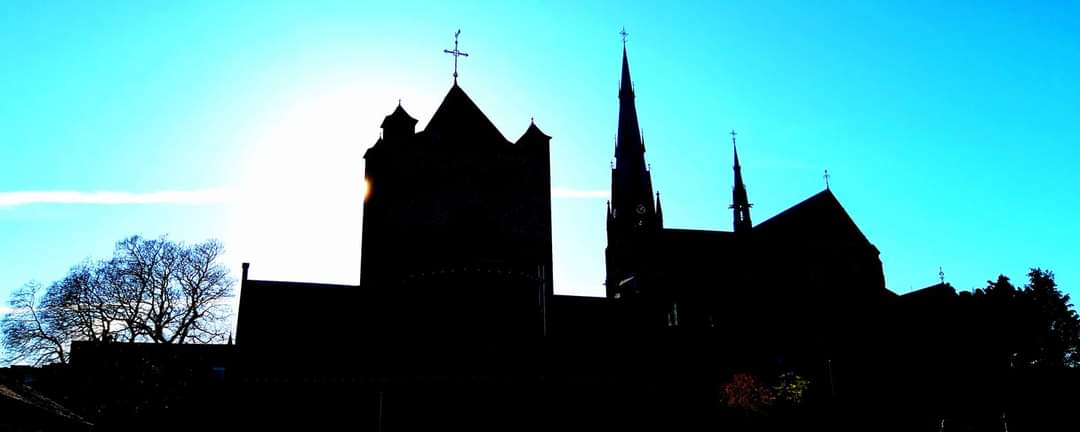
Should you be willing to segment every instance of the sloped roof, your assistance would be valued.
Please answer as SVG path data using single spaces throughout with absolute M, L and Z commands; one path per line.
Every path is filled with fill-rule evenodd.
M 842 206 L 831 190 L 826 189 L 752 228 L 755 235 L 767 238 L 783 238 L 788 241 L 816 243 L 838 240 L 871 244 Z
M 551 137 L 542 132 L 536 125 L 535 123 L 531 123 L 527 130 L 524 133 L 518 140 L 517 143 L 521 143 L 536 139 L 543 140 L 549 140 Z
M 400 103 L 399 103 L 394 111 L 390 115 L 386 116 L 380 126 L 380 127 L 385 129 L 389 126 L 396 124 L 401 124 L 401 123 L 414 125 L 418 121 L 413 118 L 405 111 Z
M 426 127 L 423 133 L 431 138 L 435 145 L 453 145 L 469 147 L 481 147 L 497 145 L 509 145 L 510 143 L 462 89 L 455 83 L 449 91 Z

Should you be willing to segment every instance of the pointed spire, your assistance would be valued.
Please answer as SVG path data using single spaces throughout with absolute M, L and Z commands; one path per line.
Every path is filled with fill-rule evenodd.
M 636 170 L 640 164 L 640 169 L 645 170 L 643 141 L 636 111 L 635 98 L 631 80 L 626 49 L 624 45 L 622 61 L 621 84 L 619 94 L 620 107 L 618 128 L 616 142 L 616 157 L 618 161 L 618 165 L 631 167 Z
M 733 198 L 730 208 L 733 209 L 733 224 L 735 233 L 749 232 L 752 227 L 750 215 L 750 209 L 753 205 L 749 203 L 746 189 L 743 180 L 741 172 L 741 167 L 738 157 L 736 139 L 737 134 L 735 130 L 731 131 L 734 159 L 734 163 L 733 167 L 734 173 Z
M 624 46 L 622 60 L 622 69 L 620 81 L 620 90 L 619 94 L 620 98 L 628 97 L 633 98 L 634 96 L 633 85 L 629 68 L 627 51 L 625 45 Z
M 652 227 L 654 223 L 655 211 L 650 171 L 646 162 L 644 142 L 637 115 L 626 47 L 624 42 L 622 59 L 621 82 L 619 94 L 619 115 L 615 154 L 615 165 L 612 175 L 612 212 L 619 227 L 634 231 L 647 226 Z M 619 33 L 625 36 L 625 31 Z

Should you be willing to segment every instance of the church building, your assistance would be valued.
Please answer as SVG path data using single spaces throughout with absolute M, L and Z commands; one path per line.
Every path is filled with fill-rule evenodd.
M 550 158 L 550 138 L 533 123 L 513 142 L 505 137 L 457 83 L 457 77 L 423 131 L 400 104 L 381 121 L 382 134 L 365 155 L 367 190 L 364 203 L 361 279 L 358 287 L 248 279 L 245 264 L 240 297 L 235 376 L 244 395 L 286 413 L 321 412 L 332 418 L 359 406 L 365 422 L 383 421 L 389 399 L 404 430 L 462 425 L 496 430 L 541 414 L 548 430 L 566 419 L 592 418 L 594 428 L 695 425 L 715 410 L 711 403 L 719 375 L 744 366 L 803 371 L 819 383 L 825 379 L 820 359 L 833 358 L 864 335 L 851 332 L 853 322 L 868 323 L 876 305 L 893 297 L 886 289 L 877 249 L 867 240 L 828 188 L 756 226 L 751 221 L 751 205 L 733 135 L 732 232 L 668 228 L 645 158 L 627 52 L 624 43 L 611 199 L 607 206 L 606 296 L 601 298 L 553 294 Z M 416 414 L 438 412 L 458 420 Z
M 631 314 L 626 326 L 650 332 L 665 328 L 681 331 L 709 331 L 729 341 L 736 340 L 773 345 L 764 350 L 789 350 L 806 340 L 821 340 L 817 335 L 834 335 L 844 323 L 831 321 L 859 313 L 894 296 L 886 287 L 878 250 L 865 237 L 829 188 L 756 225 L 752 223 L 751 204 L 743 179 L 734 130 L 731 134 L 733 157 L 733 183 L 731 199 L 732 231 L 676 229 L 665 226 L 660 195 L 654 188 L 639 123 L 625 44 L 622 59 L 617 138 L 611 175 L 611 200 L 607 207 L 606 298 Z

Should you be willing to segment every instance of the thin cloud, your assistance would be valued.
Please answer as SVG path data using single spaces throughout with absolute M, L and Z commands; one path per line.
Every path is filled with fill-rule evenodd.
M 552 198 L 577 199 L 605 199 L 609 196 L 609 192 L 606 190 L 583 190 L 577 189 L 556 187 L 552 189 Z
M 212 189 L 185 191 L 159 191 L 138 193 L 105 191 L 93 192 L 63 191 L 30 191 L 0 192 L 0 207 L 12 207 L 39 204 L 66 204 L 99 205 L 205 205 L 220 204 L 228 201 L 229 195 L 227 189 Z
M 41 204 L 90 205 L 210 205 L 226 203 L 233 197 L 227 189 L 217 188 L 212 189 L 185 191 L 160 191 L 136 193 L 132 192 L 101 191 L 95 192 L 65 191 L 28 191 L 0 192 L 0 207 L 14 207 Z M 605 190 L 586 190 L 557 187 L 552 189 L 552 199 L 606 199 L 610 193 Z

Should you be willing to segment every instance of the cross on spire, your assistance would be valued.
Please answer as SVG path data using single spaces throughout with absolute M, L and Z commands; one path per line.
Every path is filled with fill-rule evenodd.
M 825 181 L 826 189 L 830 189 L 829 180 L 831 176 L 828 171 L 829 170 L 825 169 L 823 177 Z
M 444 53 L 450 54 L 454 56 L 454 71 L 453 75 L 455 83 L 456 83 L 458 76 L 457 65 L 458 67 L 458 57 L 463 56 L 468 57 L 468 53 L 462 52 L 458 49 L 458 41 L 461 31 L 462 30 L 458 29 L 454 37 L 454 50 L 444 49 Z
M 625 27 L 624 26 L 618 34 L 621 36 L 624 48 L 627 42 L 627 38 L 629 34 L 625 31 Z
M 736 142 L 736 139 L 737 133 L 733 128 L 730 133 L 732 140 L 733 146 Z

